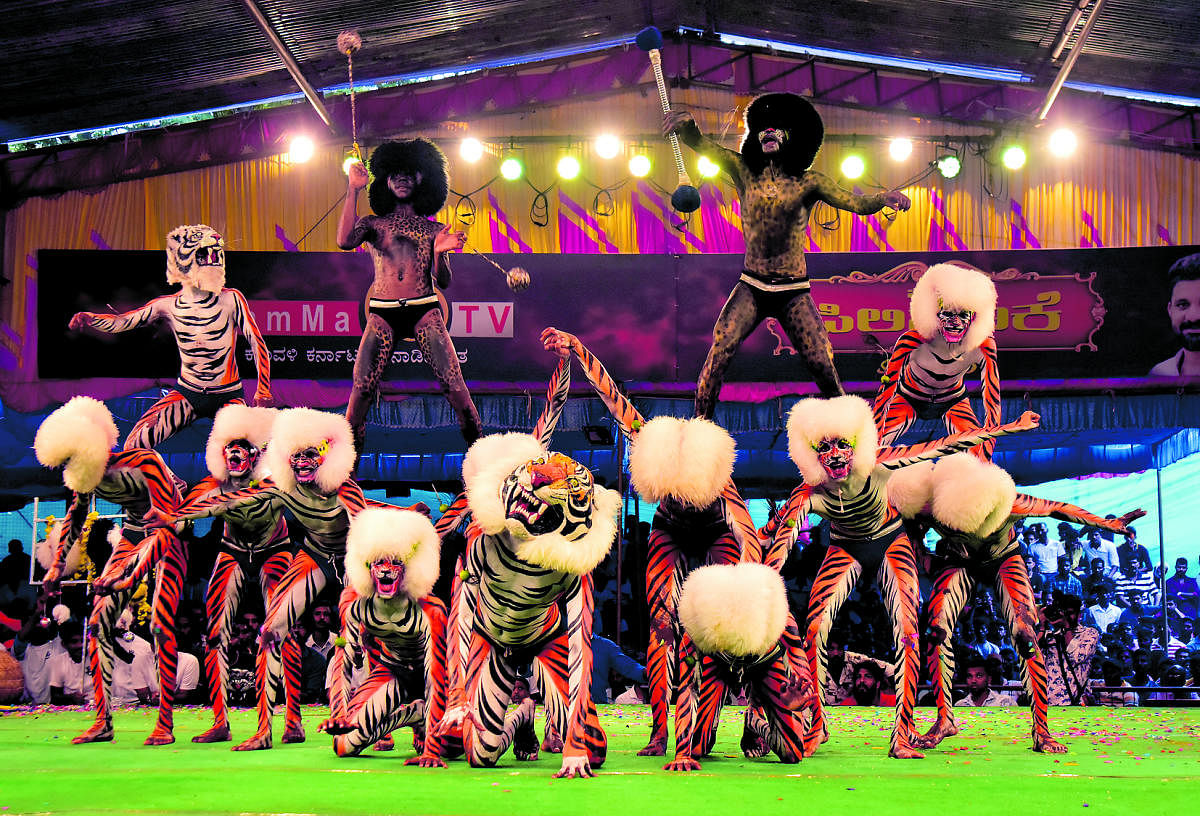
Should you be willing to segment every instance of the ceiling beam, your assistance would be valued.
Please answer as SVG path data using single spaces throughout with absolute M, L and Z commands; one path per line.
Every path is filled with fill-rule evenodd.
M 319 93 L 304 76 L 299 65 L 254 0 L 243 0 L 244 4 L 268 39 L 273 49 L 283 62 L 286 68 L 315 111 L 332 133 L 336 134 L 337 130 L 327 110 Z

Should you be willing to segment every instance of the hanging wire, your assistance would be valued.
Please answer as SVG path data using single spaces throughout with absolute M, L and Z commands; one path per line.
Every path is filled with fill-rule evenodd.
M 549 224 L 549 202 L 546 194 L 555 187 L 556 182 L 552 182 L 544 191 L 538 188 L 525 176 L 526 184 L 536 193 L 530 206 L 530 220 L 536 226 L 546 228 Z
M 301 246 L 309 235 L 345 200 L 347 193 L 343 192 L 312 226 L 295 242 L 297 247 Z
M 449 193 L 458 197 L 454 207 L 455 218 L 462 223 L 472 225 L 477 214 L 478 208 L 472 197 L 490 187 L 500 176 L 494 176 L 480 187 L 463 194 L 450 188 Z
M 339 51 L 346 55 L 348 62 L 348 70 L 351 110 L 352 147 L 355 157 L 362 163 L 363 157 L 357 138 L 356 96 L 353 74 L 353 55 L 362 45 L 361 36 L 355 30 L 345 30 L 339 33 L 337 40 L 337 46 Z

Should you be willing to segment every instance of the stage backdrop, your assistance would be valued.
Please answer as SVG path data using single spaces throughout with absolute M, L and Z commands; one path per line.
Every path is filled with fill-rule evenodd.
M 994 278 L 999 294 L 996 335 L 1003 381 L 1141 378 L 1180 348 L 1166 316 L 1166 271 L 1173 261 L 1200 247 L 1150 247 L 1110 249 L 887 253 L 811 253 L 808 260 L 814 293 L 835 350 L 844 381 L 874 381 L 886 350 L 908 326 L 908 298 L 917 277 L 933 263 L 954 262 L 981 270 Z M 501 274 L 475 256 L 454 257 L 455 280 L 445 293 L 449 323 L 467 379 L 480 383 L 543 382 L 550 362 L 537 337 L 549 325 L 578 334 L 620 380 L 681 386 L 693 383 L 708 349 L 712 324 L 742 268 L 739 255 L 495 255 L 502 266 L 522 265 L 534 281 L 525 293 L 510 293 Z M 44 250 L 39 253 L 39 378 L 169 378 L 179 371 L 174 342 L 165 328 L 108 336 L 65 329 L 75 311 L 125 311 L 171 291 L 164 282 L 164 253 L 151 251 Z M 364 253 L 234 252 L 227 254 L 228 284 L 244 292 L 271 350 L 273 379 L 349 380 L 362 326 L 362 303 L 372 275 L 370 258 Z M 809 378 L 777 323 L 769 319 L 743 346 L 727 379 L 731 382 L 792 382 Z M 390 380 L 428 383 L 433 379 L 414 342 L 397 342 Z M 238 352 L 244 378 L 255 376 L 248 349 Z

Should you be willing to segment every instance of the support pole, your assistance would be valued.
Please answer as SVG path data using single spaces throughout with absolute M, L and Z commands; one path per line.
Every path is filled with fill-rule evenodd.
M 336 128 L 318 92 L 303 75 L 298 64 L 254 0 L 243 0 L 244 4 L 269 40 L 273 49 L 283 62 L 287 70 L 319 116 L 331 132 L 336 132 Z
M 1059 92 L 1082 52 L 1084 44 L 1090 34 L 1092 27 L 1106 0 L 1097 0 L 1079 36 L 1054 80 L 1036 118 L 1038 122 L 1044 121 Z

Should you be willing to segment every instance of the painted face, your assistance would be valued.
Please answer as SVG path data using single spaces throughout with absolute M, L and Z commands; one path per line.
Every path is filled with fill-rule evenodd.
M 947 343 L 955 344 L 962 341 L 974 319 L 975 315 L 973 311 L 965 309 L 957 309 L 945 306 L 939 300 L 939 309 L 936 314 L 942 334 Z
M 820 463 L 830 478 L 835 481 L 839 481 L 848 477 L 850 473 L 854 450 L 854 445 L 852 441 L 838 438 L 825 439 L 813 445 L 813 449 Z
M 253 471 L 260 458 L 261 452 L 258 448 L 245 439 L 237 439 L 226 444 L 223 450 L 224 461 L 230 477 L 238 478 L 246 476 Z
M 389 189 L 398 199 L 403 200 L 410 198 L 422 179 L 422 174 L 418 171 L 413 172 L 401 171 L 388 176 L 387 184 Z
M 578 462 L 562 454 L 550 453 L 521 465 L 508 476 L 502 486 L 500 492 L 507 520 L 516 522 L 529 538 L 550 533 L 559 533 L 571 541 L 583 536 L 591 528 L 594 494 L 594 484 L 592 474 Z
M 168 282 L 180 283 L 218 294 L 225 285 L 225 262 L 223 238 L 215 230 L 205 225 L 179 227 L 167 236 L 168 271 Z
M 1181 280 L 1174 285 L 1168 308 L 1168 312 L 1173 330 L 1180 340 L 1184 348 L 1190 351 L 1200 351 L 1200 280 Z
M 758 133 L 758 138 L 762 151 L 766 154 L 776 153 L 782 150 L 784 145 L 788 138 L 788 131 L 776 128 L 767 128 Z
M 405 573 L 404 562 L 399 559 L 391 557 L 382 557 L 370 565 L 371 574 L 374 584 L 376 596 L 387 599 L 394 597 L 400 589 Z
M 327 441 L 318 446 L 312 446 L 292 454 L 289 458 L 289 464 L 298 484 L 311 484 L 315 481 L 317 472 L 324 462 L 328 451 L 328 443 Z

